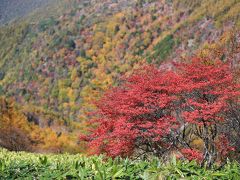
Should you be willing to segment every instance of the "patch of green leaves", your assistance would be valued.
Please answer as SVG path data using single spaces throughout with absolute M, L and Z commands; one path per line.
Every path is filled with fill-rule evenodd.
M 35 154 L 20 152 L 10 152 L 0 149 L 0 179 L 98 179 L 102 180 L 109 179 L 141 179 L 145 180 L 164 179 L 236 179 L 240 179 L 240 165 L 236 162 L 228 162 L 222 169 L 217 169 L 217 167 L 210 169 L 201 168 L 195 161 L 188 162 L 178 161 L 175 157 L 169 163 L 162 163 L 158 158 L 153 158 L 149 161 L 124 159 L 120 158 L 112 159 L 107 159 L 102 156 L 98 156 L 86 157 L 80 154 L 72 155 L 67 154 L 53 155 L 47 155 Z
M 156 63 L 159 63 L 167 58 L 171 53 L 175 44 L 175 41 L 173 35 L 167 35 L 163 40 L 156 44 L 155 48 L 154 46 L 154 50 L 153 57 L 151 58 L 155 59 Z

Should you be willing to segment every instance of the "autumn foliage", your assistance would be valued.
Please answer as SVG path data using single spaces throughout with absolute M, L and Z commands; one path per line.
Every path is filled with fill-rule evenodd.
M 211 61 L 207 59 L 193 58 L 190 62 L 186 62 L 177 64 L 170 70 L 159 70 L 152 66 L 146 66 L 134 72 L 130 77 L 124 78 L 121 84 L 117 87 L 110 89 L 97 104 L 98 110 L 94 120 L 96 127 L 92 129 L 90 135 L 80 137 L 86 141 L 94 153 L 105 153 L 109 156 L 113 157 L 120 156 L 141 155 L 152 154 L 160 157 L 169 152 L 174 151 L 179 151 L 185 157 L 190 160 L 196 159 L 200 162 L 205 163 L 210 166 L 214 162 L 218 161 L 223 161 L 222 155 L 228 156 L 222 148 L 222 144 L 230 152 L 235 150 L 231 132 L 227 130 L 232 122 L 233 118 L 229 118 L 229 113 L 233 104 L 238 107 L 238 98 L 240 94 L 239 85 L 235 82 L 233 74 L 228 64 L 220 61 Z M 200 143 L 200 148 L 195 148 L 192 137 Z M 235 132 L 239 134 L 239 129 L 234 131 Z
M 79 149 L 71 138 L 64 133 L 58 133 L 53 130 L 49 128 L 44 128 L 37 125 L 30 121 L 29 117 L 26 116 L 20 109 L 16 108 L 15 102 L 6 98 L 0 97 L 0 146 L 12 151 L 23 151 L 46 152 L 52 152 L 57 153 L 66 152 L 75 152 Z

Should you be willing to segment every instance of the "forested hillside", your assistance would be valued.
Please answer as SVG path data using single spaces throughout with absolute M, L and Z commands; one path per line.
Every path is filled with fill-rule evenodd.
M 240 36 L 240 0 L 109 0 L 62 0 L 57 2 L 56 8 L 41 9 L 20 21 L 14 22 L 0 28 L 0 95 L 7 99 L 11 98 L 24 116 L 26 125 L 34 121 L 37 126 L 54 130 L 57 134 L 62 133 L 71 134 L 71 137 L 77 137 L 78 131 L 85 131 L 85 124 L 95 107 L 93 103 L 101 97 L 102 93 L 110 87 L 118 84 L 120 76 L 130 74 L 134 69 L 149 63 L 154 64 L 163 69 L 172 69 L 171 63 L 183 60 L 190 56 L 197 55 L 201 57 L 209 57 L 222 60 L 233 59 L 232 64 L 236 65 L 240 58 L 239 46 Z M 79 142 L 72 138 L 74 143 Z

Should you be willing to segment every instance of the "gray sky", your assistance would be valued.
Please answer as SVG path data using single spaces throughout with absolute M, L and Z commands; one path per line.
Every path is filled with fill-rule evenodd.
M 48 3 L 51 0 L 0 0 L 0 24 L 3 24 L 8 22 L 14 19 L 22 17 L 31 12 L 35 9 L 44 5 Z

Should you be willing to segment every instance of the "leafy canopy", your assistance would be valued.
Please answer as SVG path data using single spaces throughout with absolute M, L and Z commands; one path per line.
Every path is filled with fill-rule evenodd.
M 105 94 L 97 104 L 98 110 L 96 113 L 97 117 L 94 121 L 97 127 L 91 130 L 90 135 L 81 137 L 85 140 L 89 142 L 89 147 L 93 148 L 95 153 L 105 153 L 109 156 L 127 156 L 135 154 L 145 154 L 150 153 L 160 157 L 167 152 L 176 150 L 189 159 L 196 159 L 201 162 L 206 162 L 210 165 L 224 155 L 228 157 L 228 153 L 234 150 L 227 133 L 223 131 L 230 121 L 227 116 L 232 104 L 237 103 L 240 93 L 239 86 L 234 80 L 232 71 L 228 64 L 218 61 L 211 61 L 206 59 L 194 58 L 189 62 L 179 63 L 172 67 L 172 70 L 159 70 L 152 66 L 146 66 L 134 72 L 131 76 L 124 79 L 121 85 L 111 89 Z M 187 131 L 191 130 L 194 135 L 201 143 L 201 148 L 195 148 L 187 137 Z M 226 140 L 224 144 L 218 143 L 223 136 Z M 225 154 L 221 150 L 223 145 L 225 148 Z

